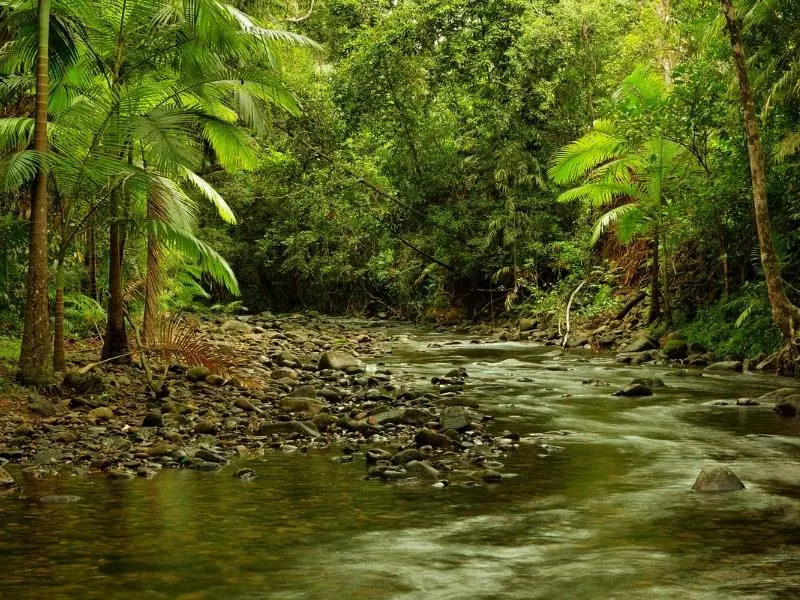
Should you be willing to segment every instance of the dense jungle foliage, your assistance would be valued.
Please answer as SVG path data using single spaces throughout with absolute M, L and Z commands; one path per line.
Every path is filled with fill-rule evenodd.
M 800 4 L 787 0 L 580 0 L 238 0 L 229 4 L 213 0 L 4 0 L 0 25 L 0 337 L 22 337 L 22 381 L 48 381 L 50 327 L 55 329 L 55 369 L 63 369 L 64 339 L 95 334 L 104 338 L 103 358 L 127 354 L 129 332 L 140 343 L 155 336 L 160 315 L 183 310 L 248 311 L 306 309 L 444 319 L 482 319 L 563 311 L 569 294 L 583 283 L 572 310 L 585 319 L 608 318 L 640 292 L 649 308 L 648 324 L 662 333 L 677 328 L 723 355 L 768 353 L 793 340 L 800 290 L 800 103 Z

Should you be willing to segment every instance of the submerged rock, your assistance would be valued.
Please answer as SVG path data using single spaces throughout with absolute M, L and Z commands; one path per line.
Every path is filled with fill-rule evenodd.
M 773 411 L 783 416 L 790 417 L 796 417 L 800 412 L 800 394 L 797 394 L 784 397 L 774 406 Z
M 737 491 L 745 488 L 745 486 L 734 472 L 727 467 L 721 466 L 705 467 L 698 476 L 692 488 L 696 492 L 708 493 Z

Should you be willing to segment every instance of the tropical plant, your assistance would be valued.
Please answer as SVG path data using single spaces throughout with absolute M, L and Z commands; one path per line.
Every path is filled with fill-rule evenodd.
M 607 209 L 595 221 L 590 242 L 593 246 L 607 230 L 614 228 L 621 242 L 627 243 L 639 235 L 651 236 L 651 301 L 649 321 L 654 322 L 661 314 L 660 289 L 661 273 L 664 278 L 663 294 L 665 319 L 671 321 L 668 268 L 660 268 L 662 260 L 665 266 L 668 261 L 667 235 L 669 205 L 678 200 L 676 192 L 680 183 L 692 168 L 683 146 L 668 138 L 652 122 L 647 131 L 641 131 L 641 119 L 649 117 L 662 100 L 664 92 L 663 81 L 641 68 L 627 78 L 618 90 L 617 100 L 622 103 L 623 116 L 608 120 L 598 119 L 587 134 L 558 151 L 551 162 L 550 177 L 559 185 L 579 184 L 558 196 L 560 202 L 584 201 L 590 209 Z M 630 123 L 637 123 L 636 135 L 631 135 Z

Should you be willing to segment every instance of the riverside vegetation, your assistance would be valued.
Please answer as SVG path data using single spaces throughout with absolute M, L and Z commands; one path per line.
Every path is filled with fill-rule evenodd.
M 750 369 L 793 374 L 798 370 L 798 157 L 800 145 L 796 46 L 800 8 L 789 0 L 672 0 L 407 0 L 323 0 L 313 3 L 120 0 L 0 1 L 0 410 L 5 415 L 0 456 L 44 472 L 55 466 L 127 477 L 167 466 L 213 469 L 231 456 L 342 443 L 351 457 L 369 441 L 392 447 L 365 451 L 372 477 L 440 481 L 459 459 L 489 465 L 477 479 L 498 480 L 491 461 L 514 446 L 518 432 L 486 432 L 485 418 L 463 392 L 469 373 L 443 372 L 430 389 L 408 389 L 400 375 L 365 369 L 355 356 L 379 357 L 392 344 L 377 325 L 391 318 L 456 323 L 484 339 L 524 340 L 618 351 L 622 362 L 738 371 Z M 376 317 L 367 331 L 307 311 Z M 780 414 L 796 416 L 798 400 L 790 389 L 768 399 Z M 633 382 L 621 395 L 647 394 L 658 380 Z M 275 318 L 270 312 L 306 311 L 305 315 Z

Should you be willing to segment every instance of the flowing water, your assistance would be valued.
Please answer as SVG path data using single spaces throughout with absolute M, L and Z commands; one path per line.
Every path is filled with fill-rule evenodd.
M 111 481 L 100 477 L 23 481 L 28 501 L 0 497 L 0 599 L 232 599 L 427 599 L 787 599 L 800 597 L 800 419 L 780 419 L 764 408 L 716 408 L 701 405 L 708 400 L 750 397 L 797 382 L 744 374 L 678 378 L 670 369 L 619 366 L 611 359 L 576 350 L 564 357 L 554 348 L 521 343 L 427 347 L 430 341 L 460 340 L 457 336 L 418 331 L 417 340 L 397 345 L 387 364 L 424 380 L 461 364 L 471 373 L 466 393 L 496 417 L 492 428 L 532 434 L 556 430 L 573 432 L 548 441 L 566 449 L 547 456 L 536 443 L 525 443 L 505 460 L 505 472 L 517 475 L 487 487 L 408 488 L 362 480 L 364 464 L 334 464 L 326 454 L 273 454 L 249 464 L 259 475 L 249 483 L 230 477 L 241 463 L 213 473 L 167 471 L 150 480 Z M 729 465 L 747 485 L 746 491 L 717 495 L 698 495 L 689 489 L 701 467 L 715 464 Z M 641 376 L 661 376 L 667 384 L 651 398 L 612 398 L 611 391 Z M 70 504 L 43 504 L 35 498 L 52 494 L 81 496 L 84 500 Z M 590 378 L 610 383 L 608 387 L 581 384 Z

